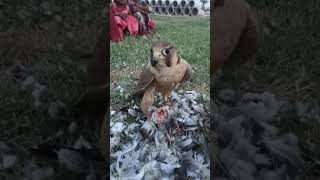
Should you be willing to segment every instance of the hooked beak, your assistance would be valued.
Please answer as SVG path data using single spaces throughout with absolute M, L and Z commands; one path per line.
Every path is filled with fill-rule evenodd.
M 151 64 L 152 66 L 156 66 L 158 64 L 159 60 L 158 58 L 154 57 L 151 59 Z

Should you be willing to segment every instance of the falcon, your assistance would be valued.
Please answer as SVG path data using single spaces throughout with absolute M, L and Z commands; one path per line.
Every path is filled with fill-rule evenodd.
M 216 73 L 225 64 L 229 63 L 233 63 L 235 59 L 238 63 L 240 59 L 245 60 L 252 55 L 258 50 L 260 42 L 261 30 L 258 22 L 257 15 L 254 10 L 247 2 L 246 0 L 215 0 L 214 8 L 212 16 L 214 20 L 213 23 L 212 37 L 214 46 L 211 46 L 211 54 L 213 54 L 211 65 L 211 73 Z
M 154 101 L 155 92 L 159 92 L 163 97 L 165 104 L 170 104 L 169 100 L 171 93 L 174 89 L 179 83 L 183 83 L 187 81 L 191 78 L 192 70 L 191 66 L 180 56 L 179 52 L 175 46 L 169 42 L 165 41 L 156 41 L 152 46 L 150 50 L 150 57 L 148 63 L 143 66 L 137 86 L 137 89 L 135 94 L 139 96 L 143 95 L 141 103 L 141 108 L 144 113 L 147 114 Z

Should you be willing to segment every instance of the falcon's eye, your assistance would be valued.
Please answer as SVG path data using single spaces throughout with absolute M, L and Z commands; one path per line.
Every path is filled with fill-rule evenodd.
M 165 50 L 165 54 L 167 54 L 171 51 L 168 49 L 167 49 Z

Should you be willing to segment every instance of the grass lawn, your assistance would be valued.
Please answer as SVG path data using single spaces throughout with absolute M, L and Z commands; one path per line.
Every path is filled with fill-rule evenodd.
M 169 41 L 177 47 L 181 55 L 187 62 L 193 66 L 193 77 L 190 81 L 178 87 L 185 90 L 195 90 L 199 92 L 209 94 L 209 69 L 210 41 L 209 37 L 210 25 L 210 17 L 176 17 L 154 16 L 157 31 L 160 35 L 160 39 Z M 112 108 L 117 109 L 125 105 L 131 99 L 128 99 L 132 94 L 140 74 L 142 66 L 149 61 L 149 53 L 152 43 L 158 39 L 155 35 L 146 40 L 139 38 L 131 37 L 127 37 L 124 41 L 119 44 L 112 44 L 111 47 L 111 68 L 110 66 L 112 87 L 111 91 L 112 103 Z M 119 84 L 124 89 L 121 96 L 116 88 Z

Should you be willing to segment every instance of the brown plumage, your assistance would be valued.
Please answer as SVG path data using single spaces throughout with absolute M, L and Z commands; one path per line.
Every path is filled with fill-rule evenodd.
M 144 113 L 147 113 L 149 109 L 152 105 L 154 101 L 155 92 L 160 92 L 163 97 L 165 102 L 168 103 L 168 99 L 173 91 L 177 84 L 185 82 L 191 78 L 192 71 L 191 67 L 185 60 L 181 58 L 177 49 L 170 43 L 166 41 L 158 41 L 151 46 L 150 53 L 150 58 L 148 63 L 143 66 L 139 81 L 137 85 L 136 95 L 143 95 L 141 103 L 141 108 Z
M 213 55 L 213 61 L 211 64 L 211 69 L 213 73 L 214 73 L 226 63 L 234 54 L 245 55 L 245 56 L 250 55 L 257 50 L 259 42 L 259 31 L 257 19 L 256 15 L 249 5 L 245 0 L 219 0 L 214 4 L 215 6 L 212 14 L 214 19 L 212 33 L 213 37 L 213 46 L 211 46 L 211 51 Z

